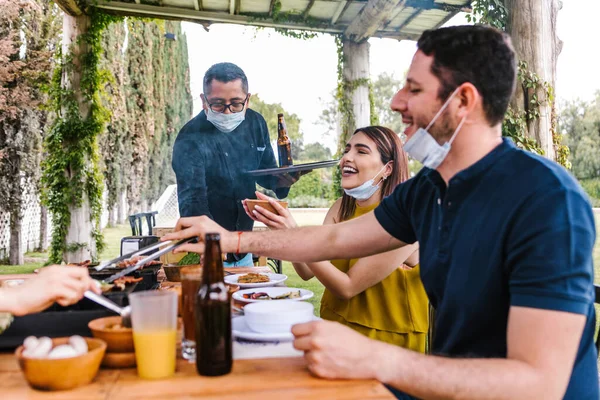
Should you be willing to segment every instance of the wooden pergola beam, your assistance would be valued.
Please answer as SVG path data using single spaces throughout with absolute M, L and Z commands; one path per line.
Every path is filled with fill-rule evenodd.
M 56 0 L 55 3 L 67 14 L 73 16 L 79 16 L 83 14 L 83 10 L 80 8 L 77 0 Z
M 273 9 L 274 5 L 276 0 L 271 0 L 270 2 L 268 15 L 270 16 L 268 17 L 272 17 Z
M 422 11 L 423 10 L 417 9 L 396 29 L 399 31 L 405 27 L 413 21 Z
M 384 29 L 403 11 L 407 8 L 405 6 L 406 0 L 403 0 L 399 2 L 394 11 L 389 17 L 385 19 L 383 23 L 381 28 Z
M 310 0 L 309 4 L 307 6 L 304 11 L 302 15 L 303 18 L 306 18 L 309 14 L 309 13 L 315 2 L 315 0 Z
M 357 43 L 364 41 L 375 34 L 375 33 L 398 4 L 401 0 L 369 0 L 355 19 L 350 24 L 344 32 L 344 37 Z
M 338 6 L 333 15 L 330 22 L 331 25 L 335 25 L 340 17 L 345 11 L 348 7 L 350 3 L 349 1 L 341 1 Z
M 406 0 L 405 7 L 409 7 L 424 10 L 441 10 L 451 12 L 470 12 L 472 8 L 468 5 L 458 5 L 439 3 L 435 2 L 435 0 Z

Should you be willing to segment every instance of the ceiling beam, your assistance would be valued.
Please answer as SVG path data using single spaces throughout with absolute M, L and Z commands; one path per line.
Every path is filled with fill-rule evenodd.
M 200 0 L 193 0 L 194 4 L 194 7 L 196 11 L 199 11 L 203 9 L 202 5 L 202 1 Z
M 406 0 L 405 6 L 408 7 L 424 10 L 441 10 L 451 12 L 471 12 L 470 1 L 466 1 L 464 5 L 456 5 L 443 3 L 439 3 L 434 0 Z
M 350 24 L 344 32 L 344 37 L 352 41 L 359 43 L 366 40 L 374 34 L 399 4 L 401 0 L 369 0 L 354 20 Z
M 101 9 L 116 15 L 146 17 L 164 19 L 180 20 L 194 22 L 206 21 L 212 23 L 230 23 L 257 26 L 293 29 L 332 33 L 343 33 L 344 27 L 336 26 L 332 26 L 326 22 L 321 24 L 309 25 L 287 21 L 274 21 L 271 19 L 258 18 L 254 16 L 236 15 L 229 14 L 229 12 L 219 12 L 199 11 L 174 7 L 149 5 L 145 4 L 126 3 L 117 1 L 95 0 L 86 0 L 90 2 L 94 1 L 94 6 Z
M 273 12 L 273 8 L 276 0 L 271 0 L 270 2 L 268 15 L 270 16 L 268 17 L 272 17 Z
M 395 30 L 400 31 L 413 21 L 423 10 L 419 9 L 417 9 Z
M 407 8 L 405 6 L 406 0 L 401 0 L 398 4 L 388 18 L 386 18 L 382 24 L 381 29 L 384 30 L 391 22 L 393 20 L 403 11 Z
M 67 14 L 73 16 L 78 16 L 83 14 L 82 10 L 79 6 L 77 0 L 55 0 L 55 3 Z
M 348 7 L 350 3 L 351 2 L 345 1 L 341 1 L 338 6 L 333 15 L 330 22 L 331 25 L 335 25 L 340 17 L 343 13 Z
M 229 14 L 234 15 L 235 13 L 235 0 L 229 0 Z
M 309 13 L 315 2 L 315 0 L 310 0 L 310 1 L 303 13 L 302 16 L 305 19 L 309 14 Z

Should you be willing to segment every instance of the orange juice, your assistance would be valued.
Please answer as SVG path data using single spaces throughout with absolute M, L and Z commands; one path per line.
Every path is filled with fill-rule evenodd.
M 163 330 L 161 331 L 151 331 L 133 332 L 134 343 L 138 374 L 141 378 L 148 379 L 156 379 L 165 378 L 173 375 L 175 371 L 176 349 L 176 330 Z

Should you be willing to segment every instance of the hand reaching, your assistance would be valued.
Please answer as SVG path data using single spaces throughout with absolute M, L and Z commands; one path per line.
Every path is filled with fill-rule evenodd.
M 71 266 L 50 266 L 41 269 L 38 274 L 26 279 L 24 283 L 18 286 L 7 288 L 4 299 L 8 302 L 8 307 L 2 307 L 8 309 L 14 314 L 18 316 L 41 311 L 49 307 L 55 302 L 63 306 L 67 306 L 76 303 L 82 298 L 85 291 L 90 290 L 100 294 L 100 290 L 96 284 L 90 277 L 86 268 Z
M 221 249 L 223 253 L 236 251 L 237 238 L 231 236 L 238 236 L 233 233 L 226 230 L 206 216 L 200 216 L 194 217 L 180 218 L 177 223 L 174 232 L 165 235 L 160 239 L 161 241 L 172 240 L 179 240 L 194 237 L 198 237 L 199 242 L 194 244 L 190 243 L 184 244 L 173 251 L 174 253 L 185 252 L 204 253 L 204 238 L 206 233 L 219 233 L 221 236 Z
M 288 229 L 297 227 L 297 224 L 289 210 L 280 205 L 275 199 L 256 191 L 257 198 L 261 200 L 267 200 L 270 204 L 278 213 L 278 214 L 273 213 L 257 205 L 254 210 L 254 213 L 250 212 L 245 200 L 242 201 L 243 206 L 246 213 L 249 217 L 255 221 L 261 222 L 270 228 L 275 230 L 284 229 Z

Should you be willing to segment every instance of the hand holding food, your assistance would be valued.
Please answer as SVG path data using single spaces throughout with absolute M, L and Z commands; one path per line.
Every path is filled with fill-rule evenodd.
M 288 229 L 297 227 L 297 223 L 292 216 L 289 210 L 281 205 L 273 198 L 256 191 L 257 198 L 261 200 L 267 200 L 269 203 L 277 213 L 277 214 L 270 211 L 259 205 L 256 205 L 252 213 L 247 205 L 245 200 L 242 201 L 246 214 L 255 221 L 262 222 L 270 228 L 273 229 Z
M 87 289 L 100 294 L 100 290 L 90 277 L 87 269 L 64 266 L 50 266 L 41 269 L 39 273 L 27 279 L 21 285 L 0 289 L 0 310 L 10 312 L 15 315 L 20 316 L 41 311 L 56 302 L 63 306 L 74 304 L 80 300 Z

